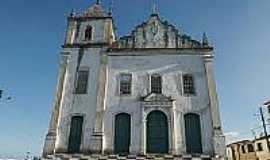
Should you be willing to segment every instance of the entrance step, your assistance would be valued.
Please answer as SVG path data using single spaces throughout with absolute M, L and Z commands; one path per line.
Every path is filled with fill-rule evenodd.
M 124 155 L 126 156 L 120 155 L 88 155 L 78 154 L 74 155 L 66 154 L 56 154 L 58 155 L 49 156 L 46 158 L 41 159 L 44 160 L 224 160 L 221 158 L 214 158 L 210 156 L 206 155 L 198 155 L 194 156 L 190 155 L 160 155 L 148 154 L 143 156 L 139 155 Z

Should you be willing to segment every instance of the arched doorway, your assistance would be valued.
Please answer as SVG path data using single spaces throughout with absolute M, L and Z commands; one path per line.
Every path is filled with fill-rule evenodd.
M 168 153 L 168 124 L 166 115 L 163 112 L 159 111 L 152 111 L 147 117 L 147 140 L 146 138 L 147 144 L 147 153 Z
M 130 125 L 131 121 L 130 115 L 125 113 L 121 113 L 117 115 L 116 114 L 115 121 L 115 134 L 114 145 L 114 149 L 115 153 L 129 153 L 131 129 Z
M 80 151 L 82 131 L 83 121 L 83 117 L 81 116 L 76 116 L 72 117 L 70 129 L 69 141 L 68 148 L 68 153 L 79 153 Z
M 186 152 L 190 154 L 195 153 L 202 153 L 202 149 L 201 134 L 201 129 L 200 116 L 197 114 L 191 113 L 189 113 L 184 116 L 185 122 L 185 126 L 186 144 Z

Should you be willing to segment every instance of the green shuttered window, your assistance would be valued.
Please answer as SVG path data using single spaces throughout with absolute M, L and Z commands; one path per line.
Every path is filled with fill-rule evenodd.
M 88 81 L 89 71 L 78 71 L 78 75 L 76 83 L 76 91 L 75 89 L 76 94 L 87 94 Z

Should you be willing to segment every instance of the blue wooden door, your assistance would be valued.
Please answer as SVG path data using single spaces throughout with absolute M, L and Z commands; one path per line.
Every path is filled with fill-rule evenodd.
M 150 153 L 168 153 L 168 125 L 167 118 L 165 114 L 159 111 L 154 111 L 150 113 L 147 118 L 147 152 Z
M 130 141 L 131 130 L 130 126 L 131 120 L 130 115 L 125 113 L 121 113 L 121 114 L 116 115 L 115 120 L 115 134 L 114 147 L 115 153 L 121 154 L 125 153 L 127 154 L 129 153 Z
M 76 117 L 72 117 L 70 129 L 69 143 L 68 148 L 68 152 L 71 153 L 79 153 L 80 151 L 81 141 L 82 129 L 83 121 L 83 117 L 79 116 L 74 116 Z
M 185 120 L 185 126 L 186 144 L 186 149 L 187 153 L 191 154 L 194 153 L 202 153 L 201 133 L 201 127 L 200 120 L 200 116 L 196 114 L 186 114 L 184 118 Z

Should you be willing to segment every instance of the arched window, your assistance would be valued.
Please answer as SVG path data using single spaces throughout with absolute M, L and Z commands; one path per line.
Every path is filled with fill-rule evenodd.
M 154 74 L 152 75 L 151 76 L 151 93 L 161 94 L 162 92 L 162 77 L 158 74 Z
M 89 41 L 92 40 L 92 26 L 87 26 L 86 30 L 85 31 L 85 40 Z

